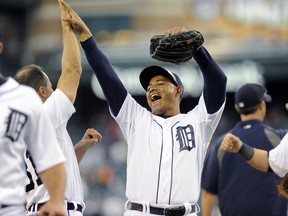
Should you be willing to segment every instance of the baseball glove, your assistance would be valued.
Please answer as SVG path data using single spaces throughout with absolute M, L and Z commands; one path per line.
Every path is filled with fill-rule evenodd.
M 288 200 L 288 175 L 286 175 L 282 180 L 278 186 L 278 191 L 279 195 L 280 195 L 286 199 Z
M 157 60 L 171 63 L 180 64 L 188 61 L 192 58 L 194 54 L 204 42 L 204 38 L 200 32 L 196 30 L 192 30 L 175 35 L 168 36 L 162 35 L 156 35 L 151 38 L 150 43 L 150 51 L 151 57 Z

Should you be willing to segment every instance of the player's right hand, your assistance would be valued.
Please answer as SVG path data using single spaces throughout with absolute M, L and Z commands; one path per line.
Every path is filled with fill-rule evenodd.
M 236 136 L 231 133 L 227 133 L 224 137 L 221 143 L 221 148 L 226 151 L 232 153 L 238 153 L 241 148 L 243 144 L 241 140 Z
M 58 0 L 60 9 L 61 11 L 61 21 L 69 22 L 70 23 L 72 28 L 80 35 L 80 41 L 84 41 L 91 37 L 92 35 L 92 34 L 89 29 L 83 21 L 78 15 L 71 7 L 71 6 L 67 4 L 64 0 Z
M 57 204 L 49 202 L 47 203 L 41 207 L 39 211 L 37 212 L 37 216 L 65 216 L 67 215 L 67 211 L 65 209 L 64 204 Z

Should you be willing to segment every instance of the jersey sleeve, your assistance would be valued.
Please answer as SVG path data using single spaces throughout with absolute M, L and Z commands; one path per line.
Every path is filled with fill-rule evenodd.
M 288 155 L 288 134 L 286 134 L 277 147 L 269 151 L 269 164 L 271 168 L 278 176 L 283 177 L 288 173 L 288 159 L 287 161 Z
M 44 108 L 46 113 L 47 113 L 50 120 L 52 124 L 54 129 L 66 122 L 70 119 L 70 118 L 76 111 L 74 106 L 69 99 L 61 90 L 57 89 L 52 93 L 52 94 L 44 103 Z
M 28 124 L 26 129 L 30 131 L 25 138 L 28 150 L 31 154 L 34 159 L 36 165 L 36 169 L 38 173 L 40 173 L 48 169 L 65 161 L 66 159 L 61 149 L 56 137 L 52 124 L 49 119 L 43 108 L 42 102 L 35 99 L 30 101 L 33 105 L 33 120 L 31 117 L 28 121 Z M 38 95 L 34 95 L 37 97 L 38 99 Z

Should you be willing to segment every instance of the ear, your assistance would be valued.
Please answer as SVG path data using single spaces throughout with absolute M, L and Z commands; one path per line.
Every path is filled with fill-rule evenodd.
M 183 87 L 182 86 L 178 86 L 176 90 L 176 94 L 179 95 L 180 98 L 183 93 Z
M 266 102 L 263 100 L 262 100 L 259 105 L 259 108 L 262 109 L 265 107 L 266 107 Z
M 37 93 L 38 93 L 41 98 L 45 98 L 46 96 L 46 91 L 44 86 L 40 86 L 38 89 Z

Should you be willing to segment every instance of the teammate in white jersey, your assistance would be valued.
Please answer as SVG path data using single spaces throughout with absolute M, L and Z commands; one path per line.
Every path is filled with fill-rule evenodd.
M 66 18 L 78 33 L 88 61 L 92 68 L 101 86 L 109 106 L 111 114 L 117 122 L 123 133 L 128 145 L 127 174 L 126 195 L 128 199 L 124 215 L 180 215 L 195 215 L 199 210 L 197 203 L 200 193 L 200 178 L 206 151 L 224 109 L 227 79 L 221 68 L 204 47 L 199 48 L 194 57 L 203 74 L 204 82 L 204 88 L 198 104 L 185 114 L 180 112 L 180 104 L 184 89 L 181 81 L 177 75 L 159 66 L 146 67 L 140 74 L 140 81 L 142 86 L 147 92 L 146 96 L 151 112 L 139 104 L 128 92 L 118 77 L 106 56 L 102 53 L 89 29 L 72 8 L 66 2 L 61 1 L 72 16 Z M 188 30 L 182 27 L 175 27 L 165 33 L 172 35 Z
M 23 155 L 26 148 L 29 150 L 35 159 L 35 164 L 38 172 L 45 185 L 49 190 L 50 198 L 49 205 L 43 206 L 39 215 L 46 213 L 50 216 L 55 215 L 62 216 L 66 215 L 64 204 L 64 193 L 66 182 L 66 174 L 64 165 L 65 157 L 62 152 L 57 141 L 54 130 L 46 113 L 44 112 L 42 104 L 38 96 L 32 88 L 25 86 L 19 85 L 16 81 L 11 78 L 5 78 L 0 75 L 0 156 L 1 160 L 0 167 L 0 215 L 3 216 L 25 215 L 25 210 L 24 206 L 25 200 L 25 183 L 26 173 Z
M 66 164 L 66 170 L 68 174 L 67 185 L 65 193 L 66 206 L 68 215 L 78 216 L 82 215 L 85 208 L 83 189 L 78 163 L 80 162 L 87 149 L 94 144 L 99 142 L 102 138 L 99 132 L 92 128 L 87 130 L 82 140 L 74 147 L 67 130 L 67 122 L 75 111 L 74 105 L 82 71 L 79 45 L 74 33 L 69 23 L 63 20 L 64 13 L 60 6 L 61 14 L 61 19 L 63 39 L 62 72 L 57 84 L 57 88 L 54 92 L 51 82 L 45 73 L 42 68 L 36 65 L 28 65 L 20 69 L 14 78 L 20 83 L 33 87 L 36 91 L 44 103 L 44 108 L 53 124 L 60 145 L 67 159 Z M 27 185 L 26 189 L 27 193 L 27 202 L 26 206 L 28 215 L 33 214 L 45 203 L 50 199 L 47 192 L 37 174 L 33 168 L 34 161 L 30 156 L 28 151 L 26 155 L 27 170 L 28 177 L 30 181 Z

